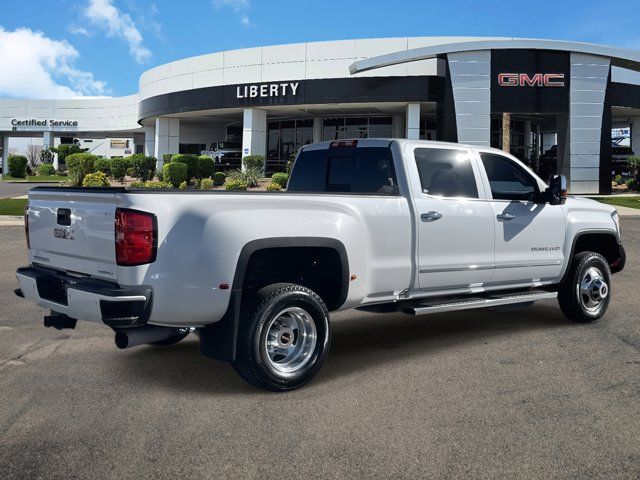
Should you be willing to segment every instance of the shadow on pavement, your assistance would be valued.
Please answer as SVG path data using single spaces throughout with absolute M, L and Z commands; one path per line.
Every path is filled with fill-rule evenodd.
M 465 344 L 486 343 L 499 337 L 523 334 L 532 330 L 560 328 L 569 328 L 573 325 L 562 316 L 555 302 L 545 302 L 527 310 L 511 312 L 481 311 L 471 311 L 416 317 L 399 314 L 374 315 L 353 311 L 334 314 L 332 344 L 328 358 L 319 375 L 307 388 L 322 384 L 353 373 L 379 367 L 388 362 L 393 362 L 418 356 L 433 356 L 445 349 L 459 347 L 464 348 Z M 126 376 L 136 376 L 139 385 L 151 385 L 172 390 L 208 393 L 231 394 L 245 393 L 254 394 L 259 391 L 250 386 L 237 375 L 231 365 L 201 356 L 197 339 L 192 337 L 175 346 L 163 348 L 146 346 L 118 353 L 117 358 L 120 364 L 116 370 Z

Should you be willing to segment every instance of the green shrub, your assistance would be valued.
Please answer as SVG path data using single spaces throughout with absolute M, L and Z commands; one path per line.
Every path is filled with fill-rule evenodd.
M 69 184 L 72 186 L 82 186 L 84 178 L 87 174 L 94 173 L 94 164 L 97 158 L 94 155 L 86 153 L 74 153 L 66 157 L 66 164 L 69 177 Z
M 247 190 L 248 186 L 249 185 L 245 182 L 241 180 L 228 180 L 225 184 L 224 186 L 225 190 L 230 191 L 242 191 Z
M 187 165 L 187 180 L 190 180 L 192 178 L 199 178 L 199 167 L 198 156 L 191 154 L 176 154 L 171 157 L 171 163 L 178 162 Z
M 188 177 L 188 168 L 186 164 L 179 162 L 173 162 L 168 163 L 163 166 L 163 180 L 168 183 L 177 188 L 182 182 L 186 182 Z
M 173 155 L 173 154 L 168 153 L 170 154 L 163 154 L 163 164 L 170 163 Z
M 110 185 L 107 175 L 103 171 L 99 171 L 94 173 L 89 173 L 85 175 L 82 184 L 83 187 L 109 187 Z
M 133 170 L 133 176 L 142 180 L 143 181 L 147 181 L 151 180 L 155 176 L 156 168 L 156 161 L 155 157 L 146 156 L 141 154 L 135 154 L 128 158 L 129 161 Z
M 35 175 L 34 171 L 29 164 L 27 164 L 26 169 L 26 174 L 27 176 L 31 176 Z
M 107 159 L 100 158 L 95 160 L 94 164 L 94 168 L 95 172 L 101 172 L 108 176 L 111 174 L 111 160 Z
M 110 167 L 110 171 L 112 178 L 121 183 L 123 182 L 128 168 L 129 168 L 129 160 L 125 158 L 119 157 L 115 157 L 111 159 Z
M 631 190 L 637 190 L 638 188 L 638 182 L 633 178 L 628 178 L 625 182 L 626 186 Z
M 42 176 L 50 176 L 55 174 L 55 169 L 53 165 L 49 163 L 43 163 L 45 164 L 41 164 L 38 168 L 38 174 Z
M 266 186 L 266 191 L 281 191 L 281 186 L 278 184 L 274 182 Z
M 204 190 L 209 190 L 213 188 L 214 184 L 214 180 L 210 178 L 204 178 L 200 183 L 199 189 Z
M 184 181 L 180 183 L 178 188 L 184 190 L 186 190 L 188 186 L 187 182 L 185 181 Z
M 219 186 L 223 185 L 227 176 L 224 172 L 215 172 L 213 175 L 213 182 L 215 186 Z
M 214 173 L 215 164 L 213 159 L 211 157 L 204 155 L 198 157 L 198 165 L 199 175 L 198 173 L 199 178 L 206 178 L 211 177 Z
M 26 169 L 28 162 L 27 157 L 20 155 L 10 155 L 8 159 L 8 172 L 11 177 L 18 178 L 25 178 L 27 173 Z
M 288 181 L 289 176 L 285 173 L 279 172 L 278 173 L 274 173 L 272 177 L 272 183 L 276 184 L 280 186 L 280 188 L 286 188 Z
M 615 184 L 621 185 L 623 182 L 623 177 L 620 175 L 616 175 L 613 180 Z
M 264 173 L 265 161 L 265 157 L 261 155 L 248 155 L 250 156 L 245 156 L 242 160 L 243 165 L 245 169 L 257 169 L 260 173 L 261 177 Z
M 254 168 L 247 168 L 243 171 L 238 169 L 229 171 L 227 177 L 228 180 L 232 180 L 239 181 L 246 183 L 249 187 L 254 188 L 259 186 L 259 181 L 261 177 L 261 173 L 258 169 Z
M 163 182 L 163 175 L 162 170 L 158 170 L 156 173 L 156 178 L 157 176 L 158 181 Z
M 147 182 L 139 181 L 135 181 L 137 182 L 132 182 L 131 187 L 137 188 L 158 189 L 167 189 L 172 188 L 172 185 L 166 182 L 158 181 L 145 181 Z

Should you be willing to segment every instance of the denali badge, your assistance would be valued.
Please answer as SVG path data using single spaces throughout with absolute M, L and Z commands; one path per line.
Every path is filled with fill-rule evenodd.
M 73 231 L 71 228 L 61 228 L 57 227 L 55 228 L 54 229 L 54 237 L 62 239 L 73 240 L 74 240 Z
M 560 247 L 558 246 L 550 246 L 552 247 L 547 246 L 545 247 L 533 247 L 532 246 L 531 251 L 535 252 L 539 252 L 556 251 L 560 250 Z

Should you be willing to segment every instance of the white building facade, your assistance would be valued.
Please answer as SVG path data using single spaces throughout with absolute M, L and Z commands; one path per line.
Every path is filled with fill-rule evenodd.
M 59 100 L 0 100 L 0 133 L 5 169 L 9 138 L 42 136 L 45 147 L 73 141 L 107 158 L 135 152 L 155 156 L 161 165 L 165 154 L 201 152 L 214 142 L 229 141 L 240 143 L 243 155 L 260 154 L 267 158 L 267 172 L 282 170 L 301 146 L 316 141 L 347 138 L 382 137 L 424 138 L 500 147 L 506 145 L 502 136 L 502 120 L 506 113 L 511 119 L 510 151 L 542 174 L 560 172 L 568 176 L 572 193 L 603 193 L 610 189 L 612 126 L 629 126 L 631 148 L 640 155 L 640 52 L 581 43 L 504 38 L 416 37 L 319 42 L 260 47 L 208 54 L 162 65 L 142 73 L 137 94 L 116 98 Z

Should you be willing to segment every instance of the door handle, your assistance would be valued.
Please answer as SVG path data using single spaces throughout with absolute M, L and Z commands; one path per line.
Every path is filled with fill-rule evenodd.
M 511 220 L 516 217 L 515 216 L 514 214 L 506 213 L 502 213 L 497 215 L 497 219 L 502 220 L 509 221 L 507 220 Z
M 441 213 L 434 211 L 429 211 L 429 212 L 421 214 L 421 220 L 424 222 L 430 222 L 438 220 L 443 217 L 442 213 Z

